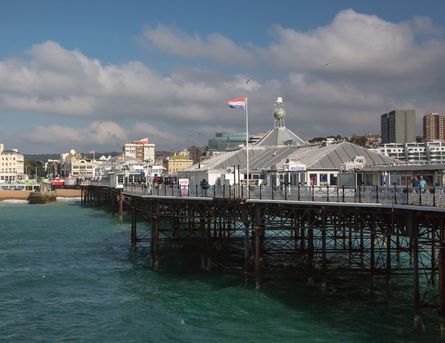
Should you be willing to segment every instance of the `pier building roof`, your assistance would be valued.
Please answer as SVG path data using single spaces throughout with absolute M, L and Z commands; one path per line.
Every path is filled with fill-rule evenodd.
M 263 136 L 255 145 L 258 146 L 281 146 L 300 145 L 304 145 L 306 142 L 301 138 L 293 132 L 284 126 L 279 126 L 272 129 Z
M 342 164 L 353 161 L 358 156 L 364 156 L 367 166 L 371 166 L 396 163 L 395 159 L 373 152 L 367 149 L 346 141 L 339 141 L 326 144 L 310 144 L 294 146 L 252 146 L 249 150 L 249 162 L 251 171 L 283 170 L 285 166 L 290 161 L 296 161 L 300 164 L 305 165 L 307 169 L 316 170 L 339 170 Z M 188 168 L 184 171 L 211 170 L 224 170 L 230 167 L 240 165 L 241 170 L 246 168 L 246 147 L 240 150 L 223 153 L 203 161 Z

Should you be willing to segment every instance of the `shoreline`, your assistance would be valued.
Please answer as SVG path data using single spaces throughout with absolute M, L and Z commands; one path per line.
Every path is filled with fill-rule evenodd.
M 27 200 L 29 195 L 32 191 L 26 190 L 0 190 L 0 201 L 9 200 Z M 56 192 L 56 197 L 67 198 L 80 198 L 81 196 L 81 190 L 79 189 L 57 189 Z

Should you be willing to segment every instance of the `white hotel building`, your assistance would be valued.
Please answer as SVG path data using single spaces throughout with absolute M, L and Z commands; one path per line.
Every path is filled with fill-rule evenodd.
M 415 142 L 411 143 L 388 143 L 381 146 L 377 150 L 380 154 L 397 159 L 406 163 L 420 164 L 441 163 L 439 164 L 445 163 L 445 144 L 439 141 L 432 141 L 434 142 L 418 143 Z
M 154 163 L 155 159 L 155 144 L 148 143 L 148 139 L 144 139 L 139 141 L 134 141 L 131 143 L 124 144 L 124 152 L 125 156 L 135 158 L 141 161 L 150 163 Z
M 0 183 L 7 182 L 14 182 L 23 179 L 24 173 L 24 158 L 23 154 L 19 153 L 17 149 L 5 150 L 4 148 L 4 144 L 0 144 Z

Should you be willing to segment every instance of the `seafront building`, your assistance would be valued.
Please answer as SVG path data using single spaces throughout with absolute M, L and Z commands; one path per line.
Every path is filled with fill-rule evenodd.
M 208 144 L 208 153 L 211 155 L 221 152 L 233 150 L 237 150 L 246 143 L 246 133 L 218 132 L 220 133 L 216 133 L 214 138 L 209 139 Z M 254 134 L 249 134 L 249 143 L 254 144 L 264 136 L 264 133 L 258 133 Z
M 60 168 L 59 166 L 60 172 L 60 177 L 67 177 L 71 176 L 72 164 L 74 161 L 83 159 L 83 157 L 81 153 L 77 152 L 73 149 L 71 149 L 70 152 L 66 153 L 62 153 L 60 156 Z
M 193 160 L 188 157 L 187 155 L 183 154 L 176 154 L 174 155 L 169 157 L 164 160 L 164 169 L 168 175 L 177 174 L 179 170 L 180 171 L 185 169 L 193 165 Z M 199 165 L 199 160 L 198 163 Z
M 385 114 L 381 115 L 381 138 L 383 144 L 388 143 L 407 143 L 416 141 L 416 111 L 410 109 L 406 110 L 402 109 L 398 109 Z
M 445 163 L 445 143 L 438 141 L 434 141 L 430 142 L 396 143 L 385 144 L 376 149 L 381 154 L 396 159 L 401 162 L 415 164 L 438 164 Z
M 238 146 L 245 144 L 246 140 L 246 133 L 239 133 L 221 132 L 216 133 L 214 138 L 209 139 L 208 144 L 208 152 L 220 152 L 237 149 L 240 147 Z
M 151 163 L 155 163 L 155 144 L 149 143 L 148 138 L 146 138 L 130 143 L 124 144 L 123 148 L 125 156 L 135 158 L 141 161 Z
M 0 144 L 0 183 L 9 182 L 14 182 L 22 180 L 25 178 L 24 173 L 24 156 L 16 149 L 5 149 L 4 144 Z
M 75 178 L 86 179 L 90 179 L 95 177 L 95 174 L 94 161 L 90 159 L 80 158 L 82 159 L 73 159 L 71 162 L 71 171 L 70 176 Z
M 425 142 L 438 141 L 445 142 L 445 114 L 439 113 L 428 113 L 423 118 L 423 137 Z

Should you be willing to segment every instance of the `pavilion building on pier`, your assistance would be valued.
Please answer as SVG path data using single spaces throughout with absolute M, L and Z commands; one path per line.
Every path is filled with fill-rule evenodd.
M 393 158 L 382 155 L 346 141 L 327 141 L 322 143 L 310 144 L 286 127 L 284 122 L 285 112 L 281 102 L 277 102 L 274 112 L 274 127 L 269 131 L 255 144 L 249 147 L 249 184 L 259 185 L 264 184 L 278 186 L 282 184 L 287 184 L 292 186 L 301 185 L 327 185 L 334 186 L 338 185 L 338 173 L 346 170 L 345 166 L 373 167 L 379 165 L 397 164 L 399 162 Z M 204 179 L 211 185 L 226 184 L 230 185 L 247 183 L 247 150 L 245 146 L 238 150 L 225 152 L 187 168 L 178 173 L 179 178 L 188 178 L 192 184 L 197 184 Z

